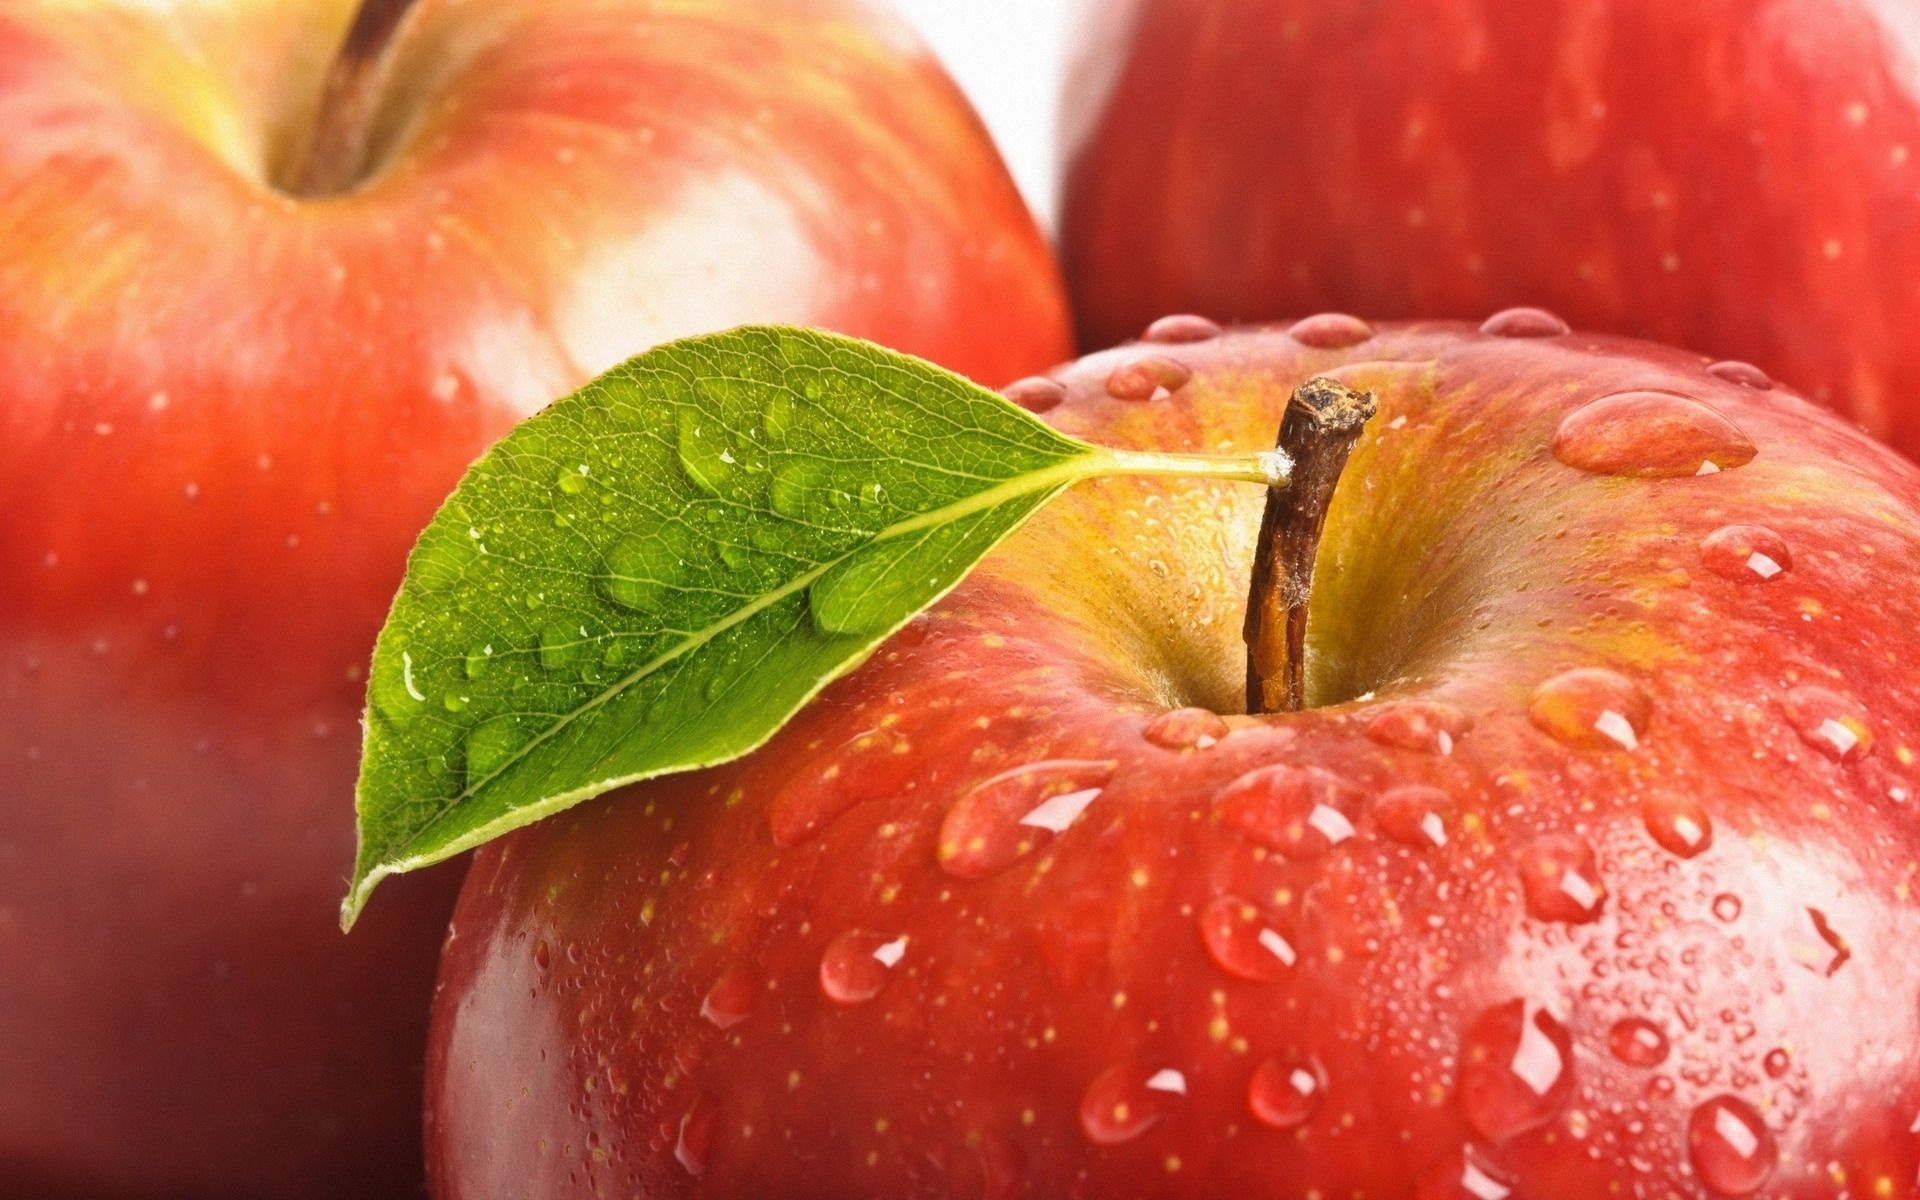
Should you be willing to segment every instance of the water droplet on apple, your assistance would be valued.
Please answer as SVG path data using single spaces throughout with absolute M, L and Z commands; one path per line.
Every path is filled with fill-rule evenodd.
M 770 833 L 776 845 L 787 849 L 813 839 L 835 819 L 857 804 L 898 793 L 917 767 L 907 738 L 892 729 L 871 729 L 852 736 L 823 764 L 791 777 L 769 806 Z
M 1648 1019 L 1633 1017 L 1619 1020 L 1609 1030 L 1608 1045 L 1615 1058 L 1622 1062 L 1635 1067 L 1650 1068 L 1658 1065 L 1668 1057 L 1670 1046 L 1667 1036 L 1659 1026 Z
M 1153 321 L 1142 334 L 1142 341 L 1173 344 L 1202 342 L 1218 337 L 1223 331 L 1217 323 L 1204 317 L 1191 314 L 1170 314 Z
M 724 972 L 712 986 L 703 999 L 699 1015 L 717 1028 L 723 1030 L 733 1028 L 751 1015 L 756 1001 L 758 989 L 752 976 L 743 967 L 733 967 Z
M 1643 822 L 1650 836 L 1665 849 L 1681 858 L 1691 858 L 1706 850 L 1712 843 L 1712 822 L 1704 807 L 1691 796 L 1677 793 L 1661 793 L 1647 798 L 1642 805 Z
M 1565 335 L 1571 330 L 1566 322 L 1551 312 L 1535 307 L 1516 307 L 1499 311 L 1485 320 L 1480 327 L 1480 332 L 1489 336 L 1513 338 L 1544 338 Z
M 1453 705 L 1434 701 L 1396 701 L 1387 703 L 1375 709 L 1365 728 L 1365 736 L 1377 743 L 1404 749 L 1449 755 L 1462 736 L 1472 727 L 1473 720 L 1467 713 Z
M 1375 800 L 1370 809 L 1376 825 L 1395 841 L 1421 849 L 1438 849 L 1448 844 L 1454 811 L 1453 800 L 1444 790 L 1430 785 L 1412 784 L 1390 789 Z
M 678 409 L 676 445 L 681 466 L 688 478 L 698 489 L 711 495 L 720 495 L 723 486 L 736 469 L 736 461 L 719 428 L 711 416 L 691 407 Z
M 1714 916 L 1724 923 L 1731 923 L 1739 919 L 1743 911 L 1743 904 L 1739 897 L 1730 893 L 1719 893 L 1712 899 L 1710 907 Z
M 1150 400 L 1176 392 L 1191 379 L 1191 370 L 1175 360 L 1159 356 L 1136 358 L 1117 367 L 1106 378 L 1105 387 L 1107 394 L 1117 400 L 1137 402 Z
M 1164 712 L 1150 720 L 1143 731 L 1144 738 L 1152 744 L 1169 750 L 1206 749 L 1227 736 L 1231 729 L 1219 715 L 1205 708 L 1185 707 Z
M 658 541 L 650 541 L 636 535 L 618 541 L 607 553 L 600 582 L 602 591 L 614 603 L 631 610 L 646 613 L 659 611 L 668 585 L 655 577 L 656 561 L 664 549 Z
M 1460 1046 L 1457 1101 L 1471 1128 L 1490 1141 L 1502 1141 L 1548 1123 L 1573 1091 L 1572 1038 L 1564 1025 L 1544 1009 L 1517 999 L 1485 1011 L 1468 1030 Z
M 1375 330 L 1369 323 L 1357 317 L 1341 313 L 1323 313 L 1302 319 L 1289 327 L 1288 334 L 1293 340 L 1309 347 L 1328 350 L 1345 348 L 1360 344 L 1374 336 Z
M 1008 400 L 1033 413 L 1044 413 L 1056 407 L 1066 399 L 1068 390 L 1062 382 L 1043 376 L 1031 376 L 1016 381 L 1002 389 L 1002 393 Z
M 674 1151 L 674 1158 L 687 1173 L 697 1177 L 706 1170 L 719 1124 L 718 1107 L 707 1097 L 703 1095 L 696 1098 L 680 1121 Z
M 1753 459 L 1757 448 L 1730 420 L 1699 400 L 1669 392 L 1629 391 L 1601 397 L 1572 412 L 1561 422 L 1552 442 L 1553 455 L 1566 465 L 1589 473 L 1646 477 L 1674 477 L 1701 474 L 1704 467 L 1721 470 L 1742 466 Z
M 884 988 L 891 972 L 904 955 L 908 939 L 862 930 L 851 930 L 836 937 L 825 950 L 819 968 L 820 989 L 830 1000 L 842 1005 L 856 1005 L 870 1000 Z
M 1729 525 L 1716 530 L 1702 541 L 1700 551 L 1703 564 L 1716 574 L 1736 582 L 1755 583 L 1771 580 L 1786 572 L 1792 565 L 1791 553 L 1783 538 L 1768 528 L 1756 525 Z
M 1222 895 L 1209 902 L 1198 916 L 1198 927 L 1203 945 L 1214 964 L 1231 977 L 1252 982 L 1274 982 L 1284 978 L 1297 961 L 1297 953 L 1293 945 L 1278 929 L 1275 922 L 1252 903 L 1232 895 Z
M 1873 744 L 1873 734 L 1859 705 L 1835 692 L 1817 686 L 1805 685 L 1788 691 L 1783 703 L 1788 720 L 1804 742 L 1832 760 L 1843 763 L 1851 762 L 1870 754 Z
M 1046 760 L 1005 771 L 970 788 L 948 810 L 940 830 L 937 853 L 940 866 L 950 875 L 968 879 L 983 878 L 1005 869 L 1068 828 L 1097 797 L 1112 776 L 1116 765 L 1113 761 Z
M 1736 360 L 1724 360 L 1709 365 L 1706 369 L 1709 374 L 1740 386 L 1760 390 L 1770 390 L 1774 382 L 1762 369 L 1749 363 Z
M 1516 1184 L 1510 1174 L 1493 1166 L 1479 1147 L 1465 1146 L 1454 1156 L 1423 1173 L 1413 1200 L 1512 1200 Z
M 549 969 L 551 962 L 551 951 L 548 943 L 543 939 L 539 939 L 533 944 L 532 957 L 537 969 L 544 972 Z
M 1791 1068 L 1791 1056 L 1785 1049 L 1776 1047 L 1768 1052 L 1763 1059 L 1763 1069 L 1770 1078 L 1777 1079 L 1784 1077 Z
M 1249 1081 L 1247 1097 L 1249 1111 L 1257 1121 L 1271 1128 L 1284 1130 L 1296 1128 L 1310 1120 L 1320 1107 L 1325 1089 L 1324 1076 L 1316 1063 L 1287 1056 L 1274 1056 L 1266 1059 L 1256 1067 Z
M 522 730 L 520 718 L 513 715 L 500 715 L 479 723 L 466 736 L 464 747 L 465 772 L 469 786 L 489 776 L 514 756 L 525 743 L 528 735 Z
M 1777 1160 L 1776 1142 L 1757 1111 L 1744 1101 L 1731 1095 L 1720 1095 L 1696 1107 L 1688 1118 L 1687 1138 L 1690 1161 L 1701 1183 L 1716 1194 L 1732 1197 L 1745 1196 L 1758 1191 L 1770 1178 Z
M 1222 788 L 1213 799 L 1213 810 L 1224 824 L 1264 847 L 1301 860 L 1317 858 L 1354 835 L 1351 815 L 1358 807 L 1360 791 L 1343 778 L 1321 768 L 1279 764 L 1250 771 Z
M 1563 743 L 1583 748 L 1636 749 L 1650 719 L 1652 704 L 1640 686 L 1617 672 L 1604 668 L 1578 668 L 1550 677 L 1536 688 L 1529 702 L 1528 716 L 1534 726 Z
M 1116 1145 L 1136 1139 L 1171 1112 L 1178 1098 L 1186 1094 L 1185 1078 L 1180 1072 L 1165 1068 L 1156 1069 L 1133 1063 L 1122 1063 L 1108 1068 L 1095 1078 L 1083 1094 L 1079 1112 L 1081 1128 L 1087 1139 L 1097 1145 Z
M 1537 920 L 1576 924 L 1591 922 L 1599 916 L 1607 893 L 1596 864 L 1593 848 L 1583 839 L 1570 834 L 1547 834 L 1536 838 L 1521 848 L 1516 859 L 1528 914 Z

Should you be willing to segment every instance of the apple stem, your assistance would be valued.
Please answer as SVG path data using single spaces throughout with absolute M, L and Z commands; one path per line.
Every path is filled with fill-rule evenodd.
M 285 175 L 287 191 L 300 196 L 328 195 L 345 191 L 364 171 L 374 107 L 387 66 L 386 50 L 415 0 L 363 0 L 326 77 L 309 138 Z
M 1333 493 L 1361 430 L 1378 409 L 1376 397 L 1326 377 L 1314 377 L 1295 389 L 1288 401 L 1276 447 L 1293 461 L 1291 480 L 1269 488 L 1258 541 L 1243 635 L 1248 646 L 1247 705 L 1250 714 L 1297 711 L 1304 706 L 1304 657 L 1306 624 L 1316 556 Z

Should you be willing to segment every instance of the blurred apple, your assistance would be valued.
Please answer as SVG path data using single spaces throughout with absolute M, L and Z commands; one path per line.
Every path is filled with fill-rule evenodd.
M 1611 0 L 1545 0 L 1509 5 L 1434 0 L 1121 0 L 1086 7 L 1070 98 L 1062 247 L 1086 347 L 1111 345 L 1162 312 L 1189 309 L 1224 319 L 1278 319 L 1329 307 L 1380 315 L 1474 318 L 1507 305 L 1544 304 L 1575 325 L 1647 336 L 1760 366 L 1854 417 L 1910 454 L 1920 452 L 1920 360 L 1911 351 L 1920 320 L 1920 111 L 1920 7 L 1881 0 Z
M 455 878 L 402 881 L 351 941 L 334 924 L 352 843 L 350 812 L 364 661 L 413 535 L 471 457 L 514 420 L 656 340 L 747 320 L 812 323 L 872 338 L 998 383 L 1066 353 L 1065 317 L 1051 260 L 979 124 L 944 76 L 892 19 L 855 0 L 387 2 L 152 1 L 87 4 L 18 0 L 0 12 L 0 879 L 0 1195 L 15 1196 L 373 1197 L 417 1191 L 419 1075 L 432 966 Z

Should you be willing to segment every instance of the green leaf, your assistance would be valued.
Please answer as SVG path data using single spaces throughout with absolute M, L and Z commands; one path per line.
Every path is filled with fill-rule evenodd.
M 925 362 L 832 334 L 754 327 L 667 344 L 630 361 L 523 423 L 477 462 L 421 536 L 373 657 L 358 804 L 360 846 L 342 925 L 350 925 L 381 877 L 428 865 L 628 782 L 728 761 L 759 746 L 824 685 L 856 666 L 891 632 L 955 585 L 972 565 L 1059 491 L 1080 478 L 1123 470 L 1269 480 L 1273 463 L 1103 451 L 1061 434 L 998 395 Z

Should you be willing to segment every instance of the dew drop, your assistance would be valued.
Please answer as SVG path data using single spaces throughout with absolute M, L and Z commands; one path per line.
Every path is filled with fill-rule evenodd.
M 1743 583 L 1759 583 L 1774 579 L 1790 569 L 1792 562 L 1790 549 L 1780 535 L 1765 527 L 1756 525 L 1729 525 L 1716 530 L 1702 541 L 1700 549 L 1702 564 L 1719 576 Z
M 1835 762 L 1847 763 L 1866 756 L 1872 750 L 1873 734 L 1859 705 L 1836 693 L 1820 687 L 1808 685 L 1791 689 L 1782 702 L 1789 721 L 1804 742 Z
M 1191 314 L 1170 314 L 1153 321 L 1142 334 L 1143 341 L 1167 344 L 1192 343 L 1206 341 L 1220 336 L 1223 331 L 1220 325 L 1204 317 Z
M 682 468 L 689 480 L 701 491 L 718 496 L 736 467 L 736 462 L 719 428 L 714 425 L 711 416 L 691 407 L 683 407 L 678 410 L 676 447 Z
M 696 1177 L 704 1173 L 708 1164 L 719 1121 L 718 1109 L 708 1097 L 701 1096 L 696 1098 L 680 1121 L 674 1151 L 674 1158 L 687 1173 Z
M 561 470 L 555 482 L 558 490 L 567 495 L 576 496 L 585 492 L 589 486 L 585 471 L 577 468 L 570 468 Z
M 611 601 L 630 610 L 646 613 L 659 611 L 668 585 L 656 577 L 657 563 L 663 549 L 660 543 L 636 535 L 618 541 L 607 553 L 601 583 L 602 590 Z
M 1359 790 L 1343 778 L 1321 768 L 1279 764 L 1250 771 L 1225 786 L 1213 799 L 1213 811 L 1225 825 L 1265 847 L 1301 861 L 1320 857 L 1355 833 L 1350 814 L 1358 807 Z
M 1633 1017 L 1620 1020 L 1610 1028 L 1608 1036 L 1609 1048 L 1616 1059 L 1631 1066 L 1649 1068 L 1659 1065 L 1668 1057 L 1670 1046 L 1667 1036 L 1659 1026 L 1644 1018 Z
M 1549 678 L 1536 688 L 1529 702 L 1528 714 L 1532 725 L 1563 743 L 1584 748 L 1635 750 L 1651 716 L 1651 703 L 1639 686 L 1621 674 L 1605 668 L 1577 668 Z
M 1777 1160 L 1775 1139 L 1758 1113 L 1747 1102 L 1730 1095 L 1720 1095 L 1698 1106 L 1689 1117 L 1687 1135 L 1689 1157 L 1699 1181 L 1716 1194 L 1732 1197 L 1746 1196 L 1759 1190 L 1770 1178 Z
M 1543 1008 L 1515 1000 L 1485 1011 L 1470 1027 L 1461 1045 L 1457 1099 L 1470 1126 L 1486 1139 L 1498 1142 L 1548 1123 L 1574 1090 L 1571 1036 L 1565 1027 Z
M 1770 1078 L 1777 1079 L 1784 1077 L 1791 1068 L 1791 1058 L 1788 1052 L 1783 1048 L 1773 1048 L 1763 1059 L 1763 1069 Z
M 1288 335 L 1294 340 L 1309 347 L 1328 350 L 1347 348 L 1361 343 L 1374 336 L 1375 330 L 1369 323 L 1357 317 L 1340 313 L 1323 313 L 1299 320 L 1289 328 Z
M 793 520 L 807 519 L 813 506 L 817 504 L 825 490 L 826 468 L 816 459 L 796 459 L 777 469 L 772 476 L 769 491 L 769 500 L 776 513 Z
M 1570 834 L 1547 834 L 1536 838 L 1521 848 L 1516 857 L 1528 914 L 1536 920 L 1575 924 L 1586 923 L 1598 919 L 1607 893 L 1598 873 L 1593 849 L 1585 840 Z
M 589 654 L 592 648 L 585 630 L 576 622 L 555 620 L 542 625 L 537 656 L 542 666 L 551 670 L 561 669 L 578 664 Z
M 775 390 L 770 393 L 761 412 L 761 429 L 770 442 L 776 444 L 781 442 L 793 423 L 795 412 L 795 401 L 789 392 Z
M 400 724 L 408 723 L 423 711 L 427 697 L 421 687 L 415 663 L 409 651 L 389 652 L 375 656 L 370 676 L 369 691 L 374 707 L 391 720 Z
M 869 1001 L 884 988 L 891 972 L 904 955 L 908 939 L 861 930 L 851 930 L 838 936 L 826 948 L 820 963 L 819 976 L 822 993 L 835 1003 L 851 1006 Z
M 464 659 L 464 668 L 468 680 L 476 680 L 482 677 L 490 666 L 494 651 L 492 645 L 489 643 L 469 650 Z
M 548 943 L 543 939 L 538 939 L 533 946 L 532 956 L 537 969 L 544 972 L 549 969 L 551 962 L 551 951 Z
M 1510 1175 L 1493 1167 L 1477 1147 L 1466 1146 L 1455 1156 L 1429 1169 L 1422 1176 L 1413 1200 L 1511 1200 L 1516 1186 Z
M 1029 412 L 1043 413 L 1055 408 L 1067 398 L 1068 390 L 1062 382 L 1043 376 L 1032 376 L 1018 380 L 1001 390 L 1004 397 Z
M 702 1001 L 700 1016 L 719 1029 L 727 1030 L 743 1022 L 753 1011 L 758 990 L 752 976 L 742 967 L 733 967 L 724 972 L 708 991 Z
M 1703 806 L 1691 796 L 1674 793 L 1661 793 L 1648 798 L 1642 805 L 1643 821 L 1650 836 L 1665 849 L 1681 858 L 1691 858 L 1706 850 L 1712 843 L 1713 829 L 1711 820 Z
M 1372 803 L 1371 810 L 1376 825 L 1394 841 L 1421 849 L 1438 849 L 1448 844 L 1454 811 L 1453 800 L 1444 790 L 1430 785 L 1410 784 L 1388 790 Z
M 1724 923 L 1731 923 L 1739 919 L 1743 911 L 1743 904 L 1739 897 L 1730 893 L 1719 893 L 1712 899 L 1710 907 L 1714 917 Z
M 1079 1111 L 1081 1128 L 1087 1139 L 1097 1145 L 1115 1145 L 1135 1140 L 1170 1113 L 1177 1097 L 1185 1094 L 1185 1077 L 1175 1070 L 1146 1068 L 1134 1063 L 1121 1063 L 1107 1069 L 1094 1079 L 1083 1094 Z
M 1674 477 L 1701 474 L 1706 466 L 1721 470 L 1742 466 L 1755 456 L 1756 446 L 1728 419 L 1699 400 L 1668 392 L 1632 391 L 1603 396 L 1570 413 L 1561 423 L 1553 438 L 1552 453 L 1564 464 L 1589 473 L 1646 477 Z
M 854 735 L 829 756 L 826 764 L 792 776 L 769 806 L 770 833 L 776 845 L 787 849 L 810 841 L 840 815 L 858 804 L 899 793 L 918 766 L 907 738 L 892 729 L 873 729 Z
M 467 734 L 464 747 L 466 777 L 470 785 L 492 774 L 513 757 L 527 740 L 517 716 L 503 715 L 491 718 L 478 724 Z
M 1116 765 L 1113 761 L 1049 760 L 1018 767 L 990 778 L 970 788 L 948 810 L 941 826 L 937 852 L 939 864 L 948 874 L 965 879 L 983 878 L 1005 869 L 1067 829 L 1098 796 L 1111 778 Z
M 1489 336 L 1513 338 L 1545 338 L 1565 335 L 1571 330 L 1566 322 L 1551 312 L 1535 307 L 1516 307 L 1500 311 L 1487 318 L 1480 327 L 1480 332 Z
M 1451 704 L 1431 701 L 1398 701 L 1385 704 L 1375 710 L 1365 728 L 1365 736 L 1377 743 L 1403 749 L 1447 755 L 1472 726 L 1473 720 L 1467 713 Z
M 1248 1085 L 1248 1108 L 1255 1119 L 1268 1127 L 1282 1130 L 1295 1128 L 1306 1123 L 1320 1107 L 1325 1089 L 1324 1077 L 1317 1064 L 1285 1056 L 1275 1056 L 1266 1059 L 1255 1068 Z
M 1174 360 L 1157 355 L 1135 359 L 1117 367 L 1106 377 L 1105 386 L 1106 394 L 1117 400 L 1137 402 L 1160 398 L 1177 391 L 1190 380 L 1192 372 L 1188 367 Z
M 1227 736 L 1230 730 L 1224 719 L 1209 709 L 1195 707 L 1185 707 L 1164 712 L 1153 718 L 1143 730 L 1143 737 L 1153 745 L 1170 750 L 1207 749 Z
M 1275 982 L 1285 977 L 1297 961 L 1297 952 L 1289 940 L 1279 932 L 1274 922 L 1254 904 L 1233 895 L 1223 895 L 1209 902 L 1199 916 L 1198 927 L 1202 942 L 1212 962 L 1231 977 L 1252 982 Z
M 1773 381 L 1762 369 L 1746 362 L 1735 360 L 1724 360 L 1709 365 L 1706 369 L 1709 374 L 1740 386 L 1757 390 L 1770 390 L 1773 386 Z

